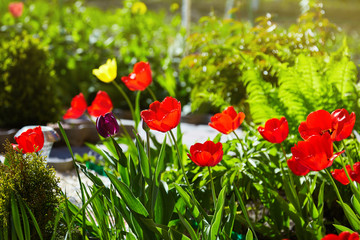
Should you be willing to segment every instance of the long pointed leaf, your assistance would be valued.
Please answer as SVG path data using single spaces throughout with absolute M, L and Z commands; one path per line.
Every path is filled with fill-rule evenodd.
M 198 235 L 197 237 L 196 233 L 190 224 L 182 215 L 178 209 L 177 212 L 181 221 L 189 233 L 192 240 L 196 240 L 198 239 Z
M 118 180 L 115 176 L 108 172 L 106 172 L 107 175 L 112 183 L 115 187 L 118 192 L 121 196 L 124 201 L 129 208 L 131 210 L 146 217 L 150 215 L 144 206 L 133 194 L 127 185 Z
M 139 159 L 142 173 L 146 180 L 149 181 L 149 185 L 150 183 L 150 178 L 151 180 L 149 165 L 149 160 L 147 156 L 141 141 L 138 135 L 136 135 L 136 144 L 137 146 Z
M 16 233 L 19 239 L 24 239 L 21 223 L 20 215 L 19 213 L 17 201 L 12 193 L 11 198 L 11 212 L 13 221 L 12 225 L 13 224 L 16 231 Z
M 217 202 L 215 211 L 214 215 L 212 219 L 210 231 L 210 240 L 216 240 L 220 227 L 221 219 L 224 206 L 226 190 L 226 185 L 225 185 L 220 192 Z
M 24 234 L 26 240 L 30 240 L 31 237 L 30 232 L 30 228 L 27 213 L 26 215 L 26 210 L 24 206 L 24 203 L 21 201 L 19 201 L 19 204 L 21 212 L 22 220 L 23 220 Z M 18 197 L 17 195 L 18 199 L 20 199 L 19 195 Z

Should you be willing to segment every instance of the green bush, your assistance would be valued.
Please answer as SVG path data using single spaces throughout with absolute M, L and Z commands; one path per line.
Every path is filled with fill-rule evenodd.
M 192 110 L 197 110 L 201 109 L 207 111 L 209 105 L 215 106 L 218 111 L 229 105 L 233 105 L 247 113 L 250 121 L 249 107 L 247 101 L 249 93 L 245 81 L 245 73 L 250 68 L 256 68 L 264 82 L 274 87 L 278 87 L 279 74 L 284 68 L 294 66 L 299 55 L 314 57 L 330 55 L 328 53 L 341 46 L 341 41 L 336 40 L 337 28 L 324 17 L 324 12 L 320 7 L 316 7 L 299 17 L 298 22 L 287 28 L 279 27 L 269 14 L 257 19 L 257 24 L 253 27 L 248 23 L 232 19 L 222 20 L 215 17 L 205 17 L 200 20 L 199 26 L 189 38 L 187 44 L 188 55 L 182 60 L 181 68 L 189 78 L 188 85 L 193 86 L 191 94 Z
M 59 116 L 59 101 L 56 95 L 55 88 L 57 79 L 53 67 L 53 63 L 49 57 L 48 51 L 41 43 L 39 39 L 33 37 L 23 32 L 21 35 L 17 35 L 11 40 L 1 42 L 0 49 L 0 57 L 2 60 L 0 64 L 0 87 L 1 91 L 0 100 L 0 127 L 21 127 L 25 125 L 38 124 L 44 124 L 58 120 Z
M 165 11 L 157 12 L 147 11 L 143 14 L 132 11 L 132 5 L 138 1 L 132 0 L 124 1 L 122 8 L 114 8 L 107 10 L 102 10 L 96 7 L 85 5 L 82 1 L 58 3 L 38 0 L 25 5 L 23 17 L 15 20 L 9 13 L 5 14 L 0 19 L 0 35 L 4 38 L 12 38 L 13 34 L 25 30 L 31 34 L 36 34 L 41 41 L 49 45 L 49 53 L 54 62 L 54 69 L 59 79 L 58 88 L 63 106 L 68 106 L 73 96 L 81 92 L 89 99 L 100 89 L 107 91 L 112 99 L 116 107 L 127 108 L 123 98 L 117 97 L 117 93 L 112 86 L 101 82 L 92 74 L 92 69 L 97 68 L 109 58 L 116 57 L 118 65 L 118 76 L 117 81 L 121 84 L 120 76 L 127 76 L 132 70 L 135 63 L 141 61 L 148 61 L 151 66 L 154 81 L 151 87 L 156 92 L 159 98 L 163 98 L 169 94 L 175 96 L 176 92 L 176 83 L 178 76 L 178 65 L 182 56 L 184 38 L 180 28 L 181 19 L 178 13 L 173 11 L 170 17 Z M 142 96 L 142 106 L 148 106 L 151 96 L 145 91 Z M 135 100 L 135 93 L 125 89 L 131 99 Z
M 61 190 L 58 185 L 59 180 L 55 175 L 55 170 L 46 168 L 46 161 L 44 157 L 35 153 L 29 154 L 21 154 L 16 152 L 12 147 L 10 143 L 6 143 L 5 163 L 0 163 L 0 225 L 1 239 L 3 233 L 7 232 L 11 236 L 11 211 L 11 196 L 17 196 L 21 198 L 23 202 L 27 205 L 33 214 L 40 229 L 44 239 L 49 239 L 53 233 L 53 224 L 57 213 L 56 209 L 59 208 L 61 200 L 60 192 Z M 39 239 L 33 222 L 29 220 L 32 239 Z

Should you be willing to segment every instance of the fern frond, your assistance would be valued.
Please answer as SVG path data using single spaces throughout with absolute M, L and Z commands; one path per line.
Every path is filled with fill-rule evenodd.
M 321 98 L 322 94 L 321 93 L 327 90 L 327 85 L 322 79 L 321 69 L 323 61 L 319 61 L 314 57 L 307 56 L 303 55 L 299 55 L 296 59 L 294 68 L 299 74 L 298 82 L 295 86 L 302 92 L 307 101 L 309 105 L 305 106 L 309 109 L 317 109 L 321 108 Z
M 264 122 L 269 119 L 279 117 L 282 115 L 277 112 L 275 108 L 271 107 L 271 103 L 268 101 L 272 98 L 271 95 L 274 91 L 271 84 L 263 80 L 259 70 L 251 68 L 244 72 L 243 76 L 243 80 L 245 85 L 248 96 L 248 102 L 250 106 L 250 111 L 252 118 L 255 123 L 260 123 Z
M 307 90 L 306 84 L 301 84 L 302 78 L 300 74 L 293 68 L 288 68 L 288 69 L 281 71 L 279 77 L 279 82 L 278 94 L 281 101 L 285 106 L 287 110 L 289 117 L 288 121 L 294 124 L 298 125 L 300 122 L 305 120 L 308 113 L 311 111 L 315 110 L 315 105 L 311 102 L 310 98 L 304 90 L 308 91 Z
M 355 64 L 346 57 L 342 57 L 341 61 L 331 64 L 327 73 L 327 79 L 330 84 L 336 87 L 336 88 L 340 96 L 337 96 L 342 103 L 351 108 L 353 108 L 356 103 L 358 97 L 356 89 L 357 75 L 357 69 Z M 337 106 L 337 108 L 343 107 L 345 106 Z

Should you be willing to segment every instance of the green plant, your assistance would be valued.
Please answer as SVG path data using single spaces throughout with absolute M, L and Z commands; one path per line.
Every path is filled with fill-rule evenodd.
M 359 95 L 357 73 L 357 68 L 348 55 L 347 47 L 345 44 L 338 52 L 331 54 L 329 58 L 320 56 L 316 57 L 306 56 L 301 54 L 295 58 L 295 62 L 293 66 L 287 66 L 287 64 L 280 64 L 278 72 L 278 82 L 276 87 L 264 79 L 260 69 L 250 63 L 248 70 L 244 71 L 243 80 L 246 85 L 251 116 L 255 123 L 263 122 L 270 118 L 284 116 L 288 119 L 289 124 L 292 128 L 291 132 L 295 134 L 297 130 L 296 128 L 301 122 L 305 120 L 308 113 L 319 109 L 323 109 L 329 111 L 340 108 L 344 108 L 354 112 L 360 115 L 360 106 L 358 101 Z M 248 59 L 249 63 L 252 60 Z
M 16 34 L 25 30 L 31 34 L 36 34 L 42 42 L 49 45 L 49 53 L 54 62 L 54 70 L 60 80 L 57 85 L 61 100 L 65 105 L 70 102 L 72 97 L 82 91 L 86 98 L 90 98 L 100 89 L 107 91 L 114 99 L 115 107 L 128 108 L 121 96 L 117 96 L 111 87 L 98 81 L 89 69 L 96 68 L 105 62 L 107 58 L 116 58 L 118 63 L 118 77 L 127 76 L 132 70 L 134 63 L 141 61 L 150 61 L 154 80 L 154 88 L 163 98 L 168 93 L 173 96 L 177 95 L 178 65 L 183 52 L 184 36 L 180 26 L 181 19 L 177 12 L 172 12 L 170 17 L 165 11 L 159 12 L 147 11 L 143 14 L 131 11 L 132 5 L 138 1 L 131 0 L 124 1 L 123 7 L 114 9 L 102 10 L 96 7 L 86 5 L 83 1 L 69 2 L 70 1 L 52 2 L 37 0 L 25 5 L 24 17 L 14 20 L 9 12 L 0 17 L 0 34 L 3 39 L 11 39 Z M 146 97 L 142 102 L 143 106 L 147 105 L 151 94 L 143 93 Z M 135 100 L 135 94 L 126 88 L 126 92 L 131 100 Z
M 236 106 L 248 115 L 247 120 L 251 120 L 247 99 L 249 94 L 253 94 L 247 88 L 246 73 L 249 68 L 255 68 L 259 75 L 264 81 L 266 85 L 270 85 L 276 88 L 279 83 L 280 69 L 294 66 L 297 56 L 302 55 L 314 57 L 319 56 L 325 56 L 338 45 L 339 39 L 335 39 L 337 28 L 324 17 L 324 13 L 320 6 L 316 6 L 303 15 L 299 17 L 298 22 L 287 28 L 283 28 L 274 22 L 270 14 L 257 19 L 256 25 L 253 27 L 248 23 L 232 19 L 221 20 L 215 17 L 202 17 L 199 25 L 187 40 L 187 56 L 182 59 L 181 68 L 188 77 L 188 85 L 192 87 L 191 96 L 193 111 L 202 110 L 208 111 L 210 106 L 217 110 L 222 109 L 230 105 Z
M 22 218 L 28 222 L 28 232 L 31 233 L 31 239 L 39 239 L 39 234 L 45 239 L 49 239 L 53 234 L 53 230 L 55 226 L 55 219 L 58 214 L 60 204 L 62 199 L 60 194 L 61 190 L 58 185 L 60 179 L 56 178 L 54 169 L 48 169 L 46 166 L 46 161 L 44 157 L 35 153 L 29 154 L 22 154 L 15 151 L 8 141 L 5 146 L 5 162 L 0 164 L 0 216 L 1 228 L 0 226 L 1 237 L 7 238 L 9 236 L 19 233 L 18 227 L 15 222 L 16 218 L 16 205 L 20 206 Z M 27 214 L 22 209 L 28 209 Z M 33 215 L 34 219 L 29 216 Z
M 60 109 L 59 101 L 56 94 L 55 88 L 57 83 L 57 79 L 53 67 L 53 63 L 49 56 L 48 50 L 41 44 L 40 40 L 24 32 L 10 40 L 1 42 L 0 49 L 0 56 L 3 60 L 0 64 L 0 87 L 2 90 L 0 96 L 0 127 L 21 127 L 25 125 L 38 124 L 44 124 L 55 121 L 59 118 Z

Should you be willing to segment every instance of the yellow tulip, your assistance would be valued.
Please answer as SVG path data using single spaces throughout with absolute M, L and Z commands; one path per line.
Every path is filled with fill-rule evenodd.
M 106 63 L 102 65 L 97 69 L 93 69 L 92 73 L 100 80 L 106 83 L 108 83 L 112 81 L 116 78 L 117 74 L 117 68 L 116 59 L 114 58 L 112 59 L 108 59 Z

